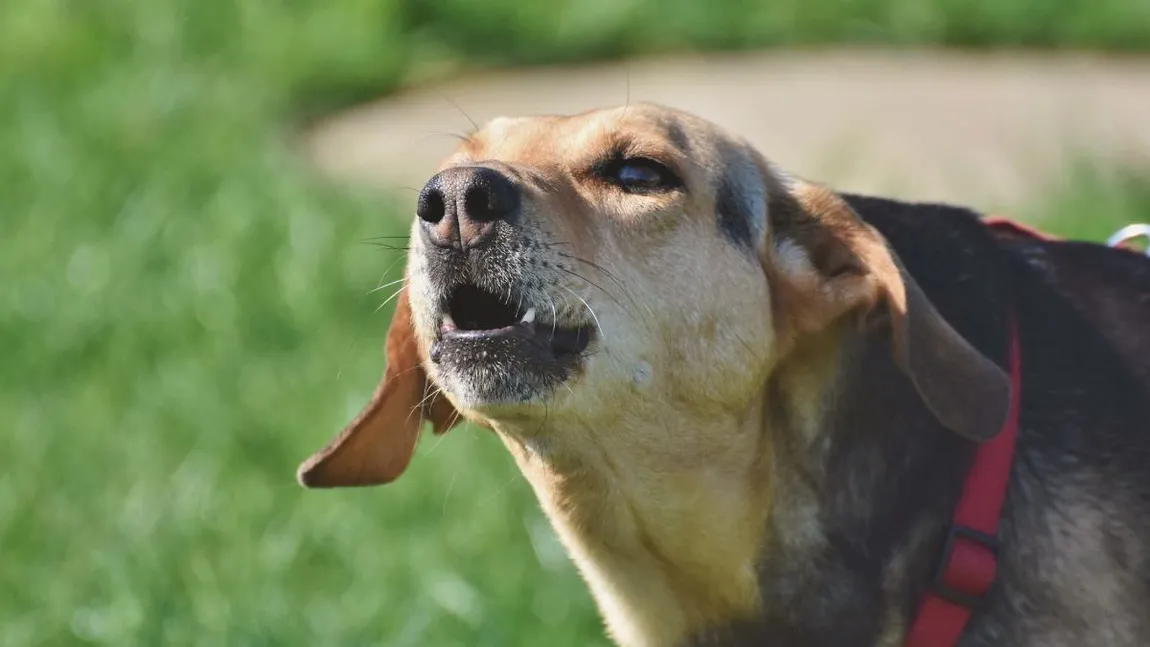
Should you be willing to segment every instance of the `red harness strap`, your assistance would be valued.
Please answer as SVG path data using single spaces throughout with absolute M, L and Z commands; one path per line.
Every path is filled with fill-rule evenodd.
M 1012 391 L 1010 409 L 1002 430 L 996 437 L 978 447 L 974 462 L 966 479 L 947 534 L 940 563 L 930 590 L 926 593 L 906 640 L 905 647 L 952 647 L 958 643 L 975 605 L 988 593 L 995 579 L 997 564 L 997 532 L 1012 465 L 1018 428 L 1021 386 L 1020 347 L 1016 322 L 1012 322 L 1009 356 Z M 987 223 L 996 228 L 1013 230 L 1017 234 L 1046 238 L 1042 234 L 1008 221 L 994 221 Z
M 1026 236 L 1040 240 L 1051 241 L 1059 240 L 1058 238 L 1019 222 L 1003 218 L 989 217 L 982 221 L 991 228 L 1001 231 L 1008 231 L 1017 235 Z
M 997 436 L 978 447 L 974 462 L 968 474 L 945 541 L 941 560 L 931 589 L 926 594 L 906 640 L 905 647 L 950 647 L 957 644 L 975 605 L 988 593 L 995 579 L 997 563 L 997 532 L 1012 464 L 1018 427 L 1021 385 L 1020 348 L 1016 324 L 1012 324 L 1010 348 L 1010 373 L 1012 385 L 1011 407 L 1003 427 Z

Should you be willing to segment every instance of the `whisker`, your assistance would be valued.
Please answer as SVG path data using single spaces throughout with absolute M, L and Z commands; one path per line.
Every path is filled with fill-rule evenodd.
M 481 510 L 486 506 L 490 505 L 498 496 L 504 493 L 520 478 L 520 474 L 517 470 L 513 470 L 513 473 L 510 479 L 509 479 L 488 496 L 478 502 L 475 506 L 477 510 Z
M 619 301 L 615 296 L 594 282 L 576 272 L 567 269 L 560 266 L 559 269 L 564 272 L 579 279 L 596 288 L 602 292 L 609 298 L 622 308 L 626 310 L 626 306 Z
M 393 375 L 389 375 L 384 379 L 397 379 L 413 371 L 421 370 L 421 366 L 417 364 Z M 415 411 L 420 410 L 422 403 L 421 402 L 410 409 L 405 421 L 410 421 L 411 416 Z
M 385 243 L 366 241 L 359 241 L 363 244 L 383 249 L 389 251 L 401 251 L 405 252 L 410 250 L 410 247 L 406 246 L 398 246 Z
M 443 393 L 441 388 L 429 382 L 425 382 L 424 390 L 425 396 L 419 403 L 412 408 L 412 412 L 418 409 L 422 412 L 422 408 L 433 399 Z M 424 455 L 430 455 L 443 441 L 447 435 L 440 435 L 434 442 Z M 447 427 L 449 428 L 455 425 L 461 416 L 460 411 L 455 411 Z M 409 419 L 411 414 L 409 412 Z
M 381 281 L 392 272 L 396 265 L 402 262 L 406 259 L 406 256 L 401 255 L 394 258 L 392 262 L 388 264 L 380 278 L 380 282 Z M 368 295 L 372 294 L 368 291 Z
M 444 519 L 447 515 L 447 506 L 449 498 L 453 490 L 454 485 L 458 476 L 458 472 L 453 472 L 451 480 L 449 481 L 449 485 L 444 494 L 444 495 L 441 513 Z
M 549 403 L 545 400 L 544 402 L 545 414 L 544 418 L 536 431 L 536 435 L 542 432 L 546 425 L 549 419 L 550 413 L 550 408 Z
M 417 409 L 422 411 L 423 407 L 439 394 L 440 390 L 438 387 L 432 387 L 435 389 L 429 393 L 428 392 L 430 383 L 425 384 L 425 395 L 418 404 L 413 407 L 413 411 Z
M 599 320 L 596 314 L 587 301 L 576 293 L 565 286 L 559 286 L 568 292 L 583 304 L 591 315 L 595 322 L 597 328 L 601 335 L 604 334 Z
M 461 411 L 455 410 L 450 419 L 448 423 L 446 428 L 449 429 L 455 426 L 463 417 Z
M 636 298 L 633 291 L 628 288 L 616 275 L 600 265 L 577 256 L 566 254 L 562 252 L 557 252 L 558 255 L 569 259 L 586 264 L 598 270 L 611 280 L 620 288 L 631 303 L 636 306 L 642 306 L 647 313 L 649 317 L 654 318 L 654 313 L 645 301 L 641 303 Z
M 625 119 L 630 106 L 631 98 L 631 83 L 629 70 L 625 64 L 623 67 L 623 71 L 625 75 L 626 93 L 625 103 L 619 119 L 616 120 L 616 126 Z
M 426 379 L 424 382 L 424 395 L 423 399 L 420 403 L 421 407 L 432 398 L 440 393 L 440 389 L 435 385 Z
M 593 262 L 574 255 L 563 253 L 565 252 L 557 252 L 558 255 L 573 260 L 584 263 L 602 272 L 610 278 L 617 281 L 618 279 L 611 273 L 600 265 Z M 619 287 L 623 287 L 621 283 Z
M 545 293 L 548 299 L 551 308 L 552 314 L 552 328 L 550 336 L 549 341 L 553 341 L 556 332 L 557 320 L 557 311 L 556 306 L 554 300 L 550 295 Z
M 422 370 L 422 368 L 420 365 L 416 364 L 401 371 L 393 375 L 386 375 L 385 377 L 389 379 L 395 379 L 405 375 L 413 371 Z
M 371 290 L 370 290 L 368 294 L 374 293 L 400 283 L 407 281 L 407 277 L 403 277 L 394 281 L 379 285 Z
M 381 310 L 389 303 L 393 300 L 400 295 L 407 286 L 404 285 L 392 295 L 377 307 L 374 312 L 378 313 Z
M 506 129 L 498 145 L 494 149 L 494 153 L 490 155 L 490 159 L 498 159 L 503 146 L 506 142 L 510 134 L 510 129 Z
M 440 94 L 440 96 L 457 110 L 471 125 L 473 129 L 471 133 L 475 133 L 481 129 L 474 119 L 455 102 L 451 98 L 444 94 Z M 462 140 L 466 142 L 469 137 L 463 137 Z
M 390 274 L 395 265 L 403 259 L 403 257 L 396 257 L 381 274 L 376 287 L 368 291 L 365 296 L 369 296 L 379 289 L 383 282 Z
M 630 292 L 627 288 L 617 276 L 600 265 L 577 256 L 572 255 L 561 252 L 557 252 L 558 255 L 568 259 L 583 263 L 596 269 L 602 273 L 611 280 L 623 290 L 628 293 Z
M 356 348 L 360 340 L 357 338 L 353 338 L 348 345 L 348 348 L 345 354 L 350 355 Z M 335 379 L 338 381 L 342 379 L 343 368 L 344 364 L 341 362 L 337 370 Z
M 764 361 L 765 357 L 761 356 L 757 350 L 752 347 L 752 345 L 740 336 L 736 334 L 732 335 L 742 344 L 752 358 L 753 357 L 759 364 Z
M 469 141 L 470 137 L 453 132 L 434 130 L 428 130 L 424 129 L 417 132 L 422 133 L 422 136 L 415 138 L 410 141 L 409 147 L 414 147 L 415 144 L 419 144 L 427 140 L 438 137 L 444 137 L 454 139 L 461 142 Z
M 592 267 L 601 272 L 616 283 L 621 289 L 628 290 L 622 282 L 615 274 L 603 266 L 579 256 L 558 251 L 556 254 L 562 257 L 579 262 L 583 263 Z M 548 247 L 556 245 L 560 245 L 571 244 L 564 242 L 555 242 L 557 243 L 546 244 L 543 246 Z

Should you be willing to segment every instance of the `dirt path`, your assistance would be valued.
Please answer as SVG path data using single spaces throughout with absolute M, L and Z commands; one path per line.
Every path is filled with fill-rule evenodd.
M 824 53 L 767 53 L 668 59 L 569 69 L 541 69 L 483 76 L 415 90 L 333 116 L 310 132 L 305 146 L 323 169 L 341 178 L 398 187 L 419 187 L 455 142 L 443 134 L 471 129 L 461 110 L 479 122 L 504 114 L 565 113 L 637 100 L 656 101 L 698 113 L 748 137 L 767 156 L 789 170 L 846 190 L 877 192 L 906 198 L 957 201 L 985 209 L 1011 209 L 1059 179 L 1065 165 L 1077 152 L 1103 158 L 1150 158 L 1150 58 L 1114 60 L 1085 56 L 978 56 L 914 52 L 838 52 Z

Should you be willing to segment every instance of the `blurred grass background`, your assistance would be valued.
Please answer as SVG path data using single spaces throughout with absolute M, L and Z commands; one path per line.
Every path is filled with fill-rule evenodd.
M 1094 49 L 1129 53 L 1150 49 L 1150 3 L 1140 0 L 867 0 L 692 1 L 352 0 L 303 1 L 7 0 L 0 8 L 0 458 L 0 646 L 309 645 L 606 645 L 590 599 L 497 440 L 469 428 L 424 443 L 407 477 L 385 490 L 304 493 L 294 484 L 293 469 L 365 402 L 381 370 L 380 344 L 390 314 L 368 290 L 399 275 L 399 258 L 361 240 L 405 231 L 409 204 L 321 182 L 288 145 L 300 121 L 390 89 L 474 67 L 536 64 L 676 51 L 837 44 Z M 1150 215 L 1150 182 L 1142 169 L 1096 171 L 1087 166 L 1072 172 L 1059 195 L 1039 196 L 1028 214 L 1056 233 L 1101 239 L 1122 223 Z

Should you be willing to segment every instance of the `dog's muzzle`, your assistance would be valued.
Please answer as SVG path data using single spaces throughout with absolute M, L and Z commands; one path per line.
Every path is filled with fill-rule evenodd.
M 559 281 L 552 264 L 541 262 L 537 255 L 549 245 L 533 240 L 522 224 L 523 192 L 515 182 L 499 170 L 477 166 L 450 168 L 433 176 L 421 191 L 417 207 L 427 283 L 431 289 L 435 330 L 429 354 L 446 388 L 463 401 L 502 402 L 530 400 L 564 382 L 579 365 L 593 337 L 594 328 L 562 306 L 566 300 L 552 292 Z

